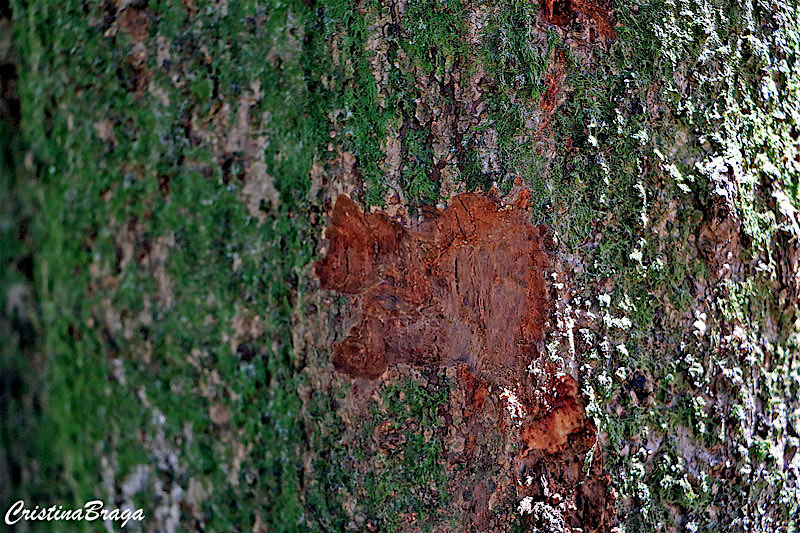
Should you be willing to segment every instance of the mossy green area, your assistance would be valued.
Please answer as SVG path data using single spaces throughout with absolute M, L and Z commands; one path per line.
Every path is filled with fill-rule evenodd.
M 465 190 L 509 189 L 517 176 L 534 192 L 533 220 L 553 227 L 561 257 L 570 257 L 571 292 L 600 316 L 599 326 L 579 335 L 586 400 L 604 438 L 606 465 L 617 493 L 616 520 L 623 531 L 793 531 L 798 505 L 796 470 L 789 468 L 800 431 L 796 294 L 785 289 L 788 266 L 799 235 L 800 13 L 792 2 L 614 2 L 615 41 L 589 45 L 571 33 L 541 23 L 538 3 L 505 0 L 475 7 L 454 1 L 410 0 L 399 24 L 384 23 L 395 3 L 272 0 L 265 2 L 131 2 L 122 10 L 108 3 L 12 2 L 22 125 L 0 124 L 0 262 L 0 289 L 31 287 L 31 307 L 4 304 L 0 441 L 8 454 L 13 499 L 77 506 L 96 498 L 137 507 L 177 531 L 341 531 L 353 529 L 352 513 L 383 532 L 402 528 L 401 518 L 414 515 L 422 528 L 451 522 L 436 411 L 447 400 L 447 385 L 394 384 L 386 388 L 356 443 L 372 442 L 377 426 L 397 439 L 398 445 L 342 447 L 336 394 L 302 406 L 293 325 L 304 319 L 307 276 L 323 223 L 318 166 L 324 175 L 343 151 L 352 154 L 365 206 L 383 206 L 390 187 L 385 178 L 386 137 L 395 133 L 403 149 L 398 185 L 411 212 L 442 201 L 434 151 L 438 132 L 416 112 L 429 87 L 441 87 L 433 100 L 443 109 L 457 104 L 445 89 L 454 72 L 467 77 L 470 53 L 481 63 L 486 120 L 472 122 L 452 150 L 456 179 Z M 542 142 L 530 129 L 546 87 L 545 75 L 556 54 L 564 58 L 563 90 Z M 703 227 L 726 217 L 735 222 L 736 245 L 720 261 L 697 245 Z M 37 524 L 30 531 L 95 531 L 96 523 Z M 476 12 L 484 19 L 477 48 L 467 43 L 468 24 Z M 482 160 L 488 150 L 496 156 L 495 170 L 485 172 Z M 309 476 L 303 453 L 318 451 Z M 375 76 L 375 59 L 388 66 L 383 80 Z M 372 465 L 358 484 L 351 469 Z M 564 358 L 565 346 L 555 344 L 552 356 Z
M 78 505 L 95 498 L 124 498 L 153 517 L 159 504 L 149 491 L 120 492 L 125 480 L 142 479 L 145 487 L 157 479 L 199 491 L 197 515 L 209 532 L 231 530 L 260 521 L 271 531 L 302 530 L 303 510 L 298 489 L 300 430 L 289 318 L 295 306 L 298 269 L 307 264 L 312 255 L 308 170 L 327 133 L 324 89 L 306 76 L 321 54 L 319 38 L 311 31 L 320 21 L 305 4 L 235 5 L 226 13 L 207 4 L 190 13 L 180 3 L 152 3 L 131 29 L 123 26 L 103 4 L 74 3 L 14 5 L 23 107 L 23 135 L 34 157 L 38 179 L 26 185 L 36 210 L 28 246 L 35 251 L 35 284 L 41 312 L 41 349 L 45 355 L 40 418 L 29 447 L 35 463 L 22 482 L 27 500 Z M 227 101 L 235 111 L 244 104 L 268 142 L 263 155 L 265 169 L 278 193 L 260 221 L 240 199 L 242 184 L 236 177 L 236 151 L 225 161 L 192 131 Z M 233 345 L 234 322 L 261 315 L 265 341 L 253 348 L 245 337 Z M 243 95 L 251 91 L 260 94 L 241 104 Z M 165 504 L 177 512 L 182 498 Z M 94 531 L 94 524 L 69 525 Z M 133 58 L 144 46 L 144 60 Z
M 356 433 L 347 437 L 341 420 L 335 415 L 330 399 L 321 397 L 309 406 L 309 414 L 323 429 L 317 433 L 314 443 L 317 447 L 312 467 L 315 475 L 305 492 L 306 509 L 311 518 L 312 530 L 376 529 L 382 531 L 401 531 L 411 523 L 425 531 L 433 531 L 436 526 L 453 518 L 445 507 L 449 500 L 446 470 L 442 464 L 441 420 L 438 413 L 439 408 L 447 403 L 448 385 L 432 385 L 421 387 L 415 380 L 386 385 L 381 391 L 380 402 L 370 402 L 368 407 L 371 415 L 363 421 Z M 348 519 L 340 510 L 351 505 L 354 520 Z M 349 444 L 342 445 L 344 436 Z

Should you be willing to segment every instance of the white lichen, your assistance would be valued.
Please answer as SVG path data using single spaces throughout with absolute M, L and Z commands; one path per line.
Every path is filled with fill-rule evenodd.
M 527 496 L 521 500 L 518 507 L 518 512 L 522 515 L 531 514 L 533 511 L 533 499 L 531 496 Z
M 518 424 L 526 415 L 526 410 L 514 392 L 507 388 L 503 388 L 500 397 L 506 401 L 506 409 L 508 412 L 510 417 Z

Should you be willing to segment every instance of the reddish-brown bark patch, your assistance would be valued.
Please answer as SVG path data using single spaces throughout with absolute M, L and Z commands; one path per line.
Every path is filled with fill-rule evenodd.
M 529 450 L 545 450 L 552 453 L 557 451 L 566 445 L 570 436 L 579 432 L 588 432 L 593 436 L 595 431 L 585 415 L 583 403 L 579 395 L 577 382 L 570 376 L 564 375 L 556 378 L 552 398 L 547 402 L 549 406 L 544 415 L 538 418 L 523 428 L 521 434 L 523 442 Z
M 471 372 L 465 364 L 458 368 L 458 374 L 459 381 L 462 385 L 465 391 L 465 397 L 467 401 L 465 407 L 465 414 L 468 416 L 479 411 L 483 408 L 485 401 L 489 394 L 488 390 L 484 383 Z
M 599 1 L 595 0 L 542 0 L 541 4 L 543 17 L 546 22 L 565 28 L 569 26 L 576 18 L 581 17 L 596 30 L 597 34 L 607 41 L 614 41 L 616 37 L 609 9 Z
M 406 226 L 382 213 L 365 214 L 345 195 L 338 196 L 326 236 L 329 242 L 328 254 L 315 265 L 322 288 L 359 296 L 362 317 L 342 342 L 334 346 L 333 362 L 336 369 L 353 377 L 376 378 L 391 364 L 403 362 L 418 366 L 437 366 L 465 361 L 480 374 L 518 382 L 525 367 L 539 349 L 548 312 L 544 273 L 550 261 L 542 247 L 539 229 L 528 222 L 527 194 L 515 205 L 505 207 L 491 199 L 464 193 L 454 198 L 451 206 L 443 210 L 429 210 L 421 222 Z
M 567 374 L 555 377 L 546 403 L 549 407 L 533 421 L 526 424 L 521 431 L 523 450 L 515 460 L 518 477 L 522 483 L 520 496 L 531 496 L 535 502 L 541 502 L 558 512 L 569 526 L 589 532 L 604 531 L 610 522 L 611 514 L 610 504 L 613 500 L 610 492 L 608 475 L 602 471 L 602 461 L 595 457 L 587 474 L 585 470 L 587 456 L 596 442 L 597 428 L 587 419 L 576 380 Z
M 328 253 L 314 267 L 322 288 L 350 295 L 358 317 L 343 340 L 333 346 L 333 368 L 354 378 L 376 379 L 398 362 L 431 369 L 441 368 L 458 382 L 441 433 L 451 474 L 450 487 L 474 530 L 485 531 L 504 527 L 503 517 L 496 516 L 497 502 L 529 496 L 544 505 L 569 525 L 597 532 L 609 524 L 609 492 L 600 457 L 593 459 L 588 477 L 584 470 L 588 454 L 596 442 L 596 429 L 587 417 L 577 382 L 541 353 L 550 306 L 545 275 L 551 265 L 549 251 L 554 246 L 547 229 L 529 223 L 530 192 L 523 189 L 513 205 L 504 205 L 491 198 L 470 194 L 457 195 L 446 210 L 429 209 L 419 221 L 409 224 L 379 212 L 366 214 L 345 195 L 338 196 L 327 231 Z M 388 453 L 404 445 L 403 433 L 389 423 L 376 427 L 374 438 L 378 448 Z M 520 444 L 513 453 L 489 436 L 499 434 L 501 443 L 512 438 Z M 480 463 L 483 474 L 463 467 Z M 528 364 L 537 366 L 536 377 L 527 372 Z M 506 474 L 490 475 L 497 467 Z
M 562 51 L 556 50 L 553 55 L 553 59 L 549 64 L 545 76 L 545 89 L 540 101 L 540 108 L 549 116 L 554 111 L 558 104 L 558 98 L 566 72 L 566 59 Z

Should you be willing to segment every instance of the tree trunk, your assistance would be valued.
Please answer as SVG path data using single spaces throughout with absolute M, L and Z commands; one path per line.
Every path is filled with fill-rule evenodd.
M 5 462 L 0 501 L 75 509 L 100 498 L 108 509 L 142 509 L 127 528 L 144 531 L 794 531 L 798 524 L 800 225 L 800 15 L 796 2 L 547 0 L 474 3 L 455 0 L 204 2 L 19 2 L 0 12 L 3 79 L 2 318 L 2 438 Z M 18 521 L 17 531 L 97 530 L 92 521 Z

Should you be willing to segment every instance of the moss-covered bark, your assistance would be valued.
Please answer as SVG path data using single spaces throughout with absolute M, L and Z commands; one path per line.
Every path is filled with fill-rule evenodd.
M 800 413 L 797 400 L 800 203 L 800 15 L 796 3 L 748 1 L 550 2 L 428 0 L 191 2 L 12 2 L 21 123 L 4 127 L 2 240 L 3 342 L 3 398 L 9 398 L 1 434 L 11 475 L 7 500 L 78 506 L 92 499 L 144 508 L 147 520 L 127 528 L 153 531 L 565 530 L 576 516 L 594 516 L 584 530 L 657 531 L 793 531 L 797 526 Z M 355 381 L 332 369 L 331 347 L 346 336 L 358 313 L 351 300 L 320 290 L 311 262 L 325 254 L 324 232 L 335 197 L 346 192 L 362 206 L 410 221 L 466 191 L 513 199 L 522 187 L 532 190 L 531 222 L 546 225 L 553 236 L 552 309 L 544 352 L 551 366 L 575 378 L 599 439 L 586 458 L 585 479 L 605 480 L 607 495 L 589 515 L 567 507 L 547 489 L 532 514 L 517 512 L 523 492 L 512 463 L 519 444 L 504 428 L 502 399 L 456 367 L 391 366 L 379 380 Z M 96 523 L 30 524 L 19 530 L 96 530 Z M 28 286 L 36 305 L 20 303 Z

